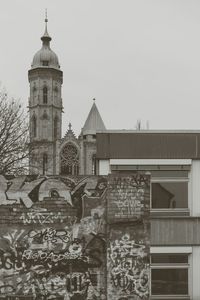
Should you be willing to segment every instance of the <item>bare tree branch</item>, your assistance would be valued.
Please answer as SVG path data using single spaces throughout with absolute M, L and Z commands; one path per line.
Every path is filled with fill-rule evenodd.
M 28 118 L 18 100 L 10 99 L 7 94 L 2 90 L 0 90 L 0 174 L 18 174 L 27 173 L 28 169 L 28 158 L 30 153 L 29 144 L 29 137 Z

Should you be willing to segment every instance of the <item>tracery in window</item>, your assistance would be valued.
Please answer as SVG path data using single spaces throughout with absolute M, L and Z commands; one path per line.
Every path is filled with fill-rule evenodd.
M 79 156 L 78 149 L 72 143 L 68 143 L 62 148 L 61 152 L 60 157 L 61 155 L 61 174 L 72 175 L 78 175 L 79 173 Z

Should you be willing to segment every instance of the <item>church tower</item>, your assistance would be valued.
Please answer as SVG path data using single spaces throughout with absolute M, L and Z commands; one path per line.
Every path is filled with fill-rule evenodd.
M 30 123 L 30 160 L 29 164 L 30 174 L 52 175 L 59 174 L 59 147 L 61 136 L 62 114 L 63 107 L 62 105 L 61 90 L 63 79 L 63 74 L 60 67 L 57 55 L 51 50 L 50 45 L 51 38 L 48 33 L 47 28 L 47 16 L 45 22 L 45 30 L 44 34 L 41 38 L 42 42 L 42 47 L 34 56 L 31 68 L 28 73 L 28 77 L 30 86 L 29 111 Z

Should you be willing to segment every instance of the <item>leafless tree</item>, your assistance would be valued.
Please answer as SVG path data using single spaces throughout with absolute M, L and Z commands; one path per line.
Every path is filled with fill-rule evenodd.
M 28 168 L 29 145 L 28 141 L 29 137 L 28 130 L 28 122 L 27 117 L 19 101 L 19 100 L 10 99 L 6 92 L 5 93 L 1 88 L 0 93 L 0 174 L 11 174 L 18 175 L 27 172 Z

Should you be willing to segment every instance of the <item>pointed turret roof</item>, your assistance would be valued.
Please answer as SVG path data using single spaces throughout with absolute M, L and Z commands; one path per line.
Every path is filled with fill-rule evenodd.
M 95 100 L 93 104 L 90 111 L 83 128 L 82 130 L 82 134 L 85 135 L 89 135 L 87 134 L 94 135 L 99 130 L 106 130 L 106 128 L 100 114 L 96 105 Z M 92 99 L 94 100 L 96 99 Z

